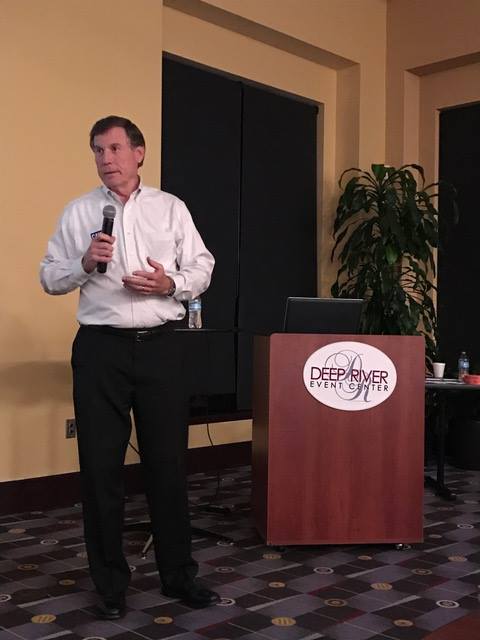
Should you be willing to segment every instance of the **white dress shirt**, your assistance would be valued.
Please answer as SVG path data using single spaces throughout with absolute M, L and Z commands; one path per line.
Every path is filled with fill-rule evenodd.
M 194 299 L 208 288 L 215 260 L 205 246 L 184 203 L 174 196 L 157 189 L 140 185 L 124 205 L 113 192 L 102 186 L 68 204 L 48 245 L 46 257 L 41 261 L 40 278 L 44 290 L 51 294 L 64 294 L 81 287 L 77 318 L 81 325 L 108 325 L 120 328 L 147 328 L 183 318 L 185 314 L 185 306 L 178 301 Z M 116 237 L 113 256 L 104 275 L 95 270 L 89 274 L 84 271 L 81 261 L 91 242 L 91 234 L 101 230 L 103 221 L 103 209 L 107 204 L 114 205 L 116 210 L 112 233 Z M 154 271 L 147 263 L 147 256 L 162 264 L 166 274 L 174 280 L 177 290 L 172 298 L 155 294 L 146 296 L 130 291 L 123 287 L 122 277 L 137 270 Z

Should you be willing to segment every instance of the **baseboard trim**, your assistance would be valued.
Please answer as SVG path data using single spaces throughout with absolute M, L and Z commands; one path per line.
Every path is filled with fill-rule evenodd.
M 0 515 L 5 515 L 17 513 L 66 507 L 80 501 L 80 480 L 78 472 L 20 480 L 0 483 Z M 188 449 L 187 461 L 189 474 L 209 471 L 220 472 L 224 469 L 249 464 L 251 460 L 251 442 L 236 443 Z M 125 466 L 126 494 L 143 493 L 143 481 L 141 463 Z

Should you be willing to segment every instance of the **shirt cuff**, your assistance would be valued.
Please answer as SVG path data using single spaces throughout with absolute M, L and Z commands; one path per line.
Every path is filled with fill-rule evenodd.
M 180 296 L 183 291 L 183 285 L 184 279 L 181 277 L 175 274 L 167 274 L 173 282 L 175 285 L 175 291 L 174 293 L 171 297 L 175 299 L 176 298 Z
M 74 261 L 71 266 L 72 270 L 71 277 L 72 281 L 76 283 L 79 286 L 83 285 L 91 276 L 95 272 L 95 268 L 91 273 L 88 273 L 84 270 L 82 262 L 83 256 Z

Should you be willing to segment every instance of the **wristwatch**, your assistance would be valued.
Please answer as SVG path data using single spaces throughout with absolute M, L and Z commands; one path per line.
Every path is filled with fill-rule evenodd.
M 176 289 L 176 285 L 174 280 L 171 278 L 170 277 L 171 284 L 166 294 L 167 297 L 173 297 L 175 293 Z

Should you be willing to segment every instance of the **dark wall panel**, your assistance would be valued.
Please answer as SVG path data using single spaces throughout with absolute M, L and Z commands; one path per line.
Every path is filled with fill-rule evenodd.
M 210 288 L 202 297 L 202 313 L 205 326 L 217 329 L 232 328 L 235 324 L 238 277 L 238 241 L 240 174 L 241 92 L 240 83 L 170 59 L 165 58 L 163 65 L 162 160 L 162 189 L 176 195 L 185 201 L 206 245 L 215 257 L 216 263 Z M 191 374 L 190 384 L 194 392 L 204 393 L 206 381 L 216 394 L 235 393 L 235 335 L 212 333 L 202 339 L 187 339 Z
M 233 326 L 237 291 L 239 203 L 240 187 L 241 84 L 230 79 L 165 58 L 163 68 L 162 170 L 162 189 L 178 196 L 185 201 L 208 248 L 215 256 L 216 264 L 211 286 L 202 299 L 204 316 L 210 326 L 223 328 Z
M 281 330 L 286 296 L 316 296 L 316 107 L 270 92 L 246 86 L 243 95 L 243 132 L 240 267 L 240 291 L 239 324 L 241 328 L 257 330 L 263 328 Z
M 447 368 L 451 373 L 455 370 L 459 352 L 465 349 L 470 356 L 471 367 L 480 372 L 480 344 L 478 340 L 478 321 L 475 302 L 478 285 L 478 239 L 480 235 L 480 217 L 478 213 L 478 201 L 476 191 L 480 182 L 480 148 L 478 141 L 480 134 L 480 104 L 442 111 L 440 115 L 440 139 L 439 178 L 453 184 L 457 188 L 460 219 L 457 225 L 451 224 L 451 212 L 445 197 L 440 200 L 440 236 L 441 248 L 438 260 L 438 303 L 439 341 L 441 356 L 447 362 Z
M 316 296 L 316 107 L 268 90 L 252 86 L 176 60 L 165 58 L 163 70 L 162 187 L 185 200 L 206 243 L 217 260 L 211 287 L 202 298 L 204 325 L 214 329 L 231 329 L 230 333 L 191 334 L 185 336 L 191 371 L 189 384 L 195 393 L 217 397 L 218 405 L 225 408 L 227 395 L 232 410 L 249 410 L 251 406 L 252 356 L 253 333 L 260 330 L 271 332 L 281 329 L 286 296 Z
M 239 326 L 249 331 L 279 331 L 282 327 L 286 297 L 291 296 L 316 296 L 316 126 L 317 108 L 309 104 L 251 86 L 245 86 L 243 93 L 242 170 L 241 209 Z M 239 346 L 238 391 L 239 405 L 243 407 L 250 404 L 252 357 L 252 337 L 247 335 L 241 337 Z

